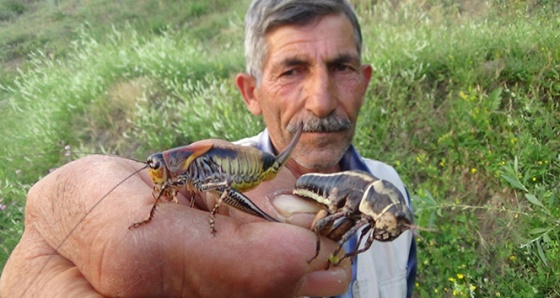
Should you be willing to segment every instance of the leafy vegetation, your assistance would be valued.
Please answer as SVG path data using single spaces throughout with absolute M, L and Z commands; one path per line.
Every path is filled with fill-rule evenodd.
M 416 297 L 560 297 L 556 284 L 560 281 L 560 108 L 560 29 L 559 6 L 555 1 L 469 1 L 423 0 L 379 3 L 355 0 L 365 35 L 365 60 L 373 65 L 375 73 L 359 123 L 355 143 L 363 154 L 395 165 L 411 191 L 416 215 L 419 262 Z M 0 269 L 21 236 L 26 190 L 52 169 L 88 152 L 106 152 L 144 160 L 149 153 L 210 137 L 233 140 L 254 134 L 264 127 L 262 121 L 247 112 L 233 84 L 233 75 L 244 69 L 242 42 L 244 11 L 249 4 L 223 0 L 205 1 L 22 1 L 0 0 L 0 58 L 5 67 L 0 75 L 1 143 L 4 154 L 0 161 Z

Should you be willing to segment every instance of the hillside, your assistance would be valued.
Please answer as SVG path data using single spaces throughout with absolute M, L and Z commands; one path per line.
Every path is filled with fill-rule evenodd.
M 443 0 L 367 1 L 355 0 L 365 39 L 364 60 L 374 67 L 374 75 L 359 121 L 355 144 L 365 156 L 385 161 L 396 168 L 409 188 L 415 210 L 419 262 L 416 297 L 559 297 L 560 267 L 560 56 L 560 5 L 554 1 L 449 1 Z M 0 270 L 23 232 L 25 194 L 32 184 L 55 168 L 94 151 L 144 160 L 150 153 L 207 138 L 238 139 L 261 130 L 263 122 L 247 112 L 232 82 L 234 74 L 243 70 L 243 14 L 250 1 L 229 1 L 83 0 L 0 0 L 0 103 L 3 156 L 0 161 Z

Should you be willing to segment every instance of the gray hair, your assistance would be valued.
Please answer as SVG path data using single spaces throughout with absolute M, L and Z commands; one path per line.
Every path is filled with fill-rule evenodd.
M 344 14 L 350 21 L 354 29 L 354 33 L 356 48 L 361 56 L 362 41 L 361 29 L 355 12 L 351 4 L 346 0 L 254 0 L 246 14 L 245 19 L 245 45 L 246 67 L 246 72 L 256 78 L 257 84 L 260 84 L 265 60 L 269 51 L 265 41 L 265 35 L 272 30 L 284 25 L 306 25 L 326 15 Z

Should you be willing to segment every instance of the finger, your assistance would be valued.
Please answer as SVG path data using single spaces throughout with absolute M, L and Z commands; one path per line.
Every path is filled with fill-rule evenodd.
M 322 296 L 331 296 L 340 295 L 346 292 L 352 277 L 352 274 L 350 262 L 345 260 L 340 265 L 328 270 L 320 270 L 312 272 L 306 275 L 303 280 L 297 296 L 313 296 L 317 297 Z

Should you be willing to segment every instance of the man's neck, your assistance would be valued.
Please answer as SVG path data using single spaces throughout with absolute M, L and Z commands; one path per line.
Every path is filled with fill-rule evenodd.
M 292 159 L 291 159 L 287 162 L 286 166 L 296 178 L 297 178 L 304 174 L 313 173 L 333 173 L 338 172 L 342 169 L 341 168 L 339 164 L 337 164 L 331 167 L 318 169 L 310 169 L 302 166 L 296 162 Z

